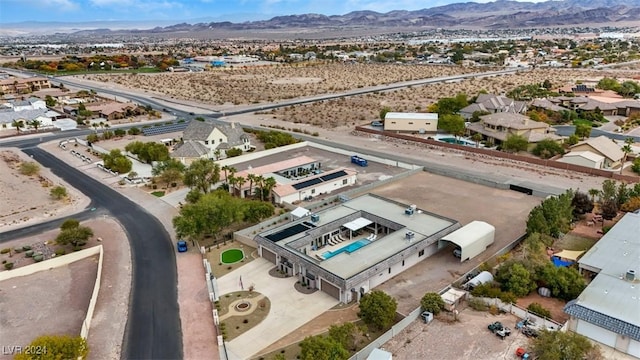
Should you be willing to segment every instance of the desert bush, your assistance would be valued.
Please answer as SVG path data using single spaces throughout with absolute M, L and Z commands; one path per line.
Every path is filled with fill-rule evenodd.
M 471 298 L 470 300 L 469 298 L 468 304 L 471 308 L 477 311 L 486 311 L 488 310 L 488 306 L 485 302 L 480 299 L 475 298 Z
M 4 267 L 6 270 L 10 270 L 14 267 L 14 263 L 12 262 L 8 262 L 10 263 L 6 263 L 5 262 Z
M 34 253 L 34 251 L 33 250 L 29 250 L 25 252 L 25 257 L 32 257 Z
M 20 253 L 24 250 L 20 247 L 17 247 L 13 249 L 14 253 Z
M 30 176 L 38 174 L 40 167 L 37 163 L 33 162 L 22 162 L 20 166 L 20 173 L 24 175 Z
M 33 256 L 33 260 L 36 262 L 40 262 L 44 260 L 44 256 L 41 254 L 37 255 L 35 255 Z
M 26 245 L 21 248 L 25 251 L 31 250 L 31 246 L 27 245 Z
M 56 256 L 60 256 L 66 254 L 66 250 L 64 249 L 57 249 L 55 252 Z
M 551 318 L 551 312 L 538 303 L 532 302 L 527 308 L 527 310 L 537 315 L 547 318 Z
M 0 249 L 0 254 L 6 254 L 10 252 L 12 250 L 9 248 L 5 248 L 1 250 Z

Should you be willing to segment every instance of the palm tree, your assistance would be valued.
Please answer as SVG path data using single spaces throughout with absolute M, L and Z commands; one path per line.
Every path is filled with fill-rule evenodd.
M 258 187 L 260 194 L 260 200 L 263 201 L 264 201 L 264 193 L 263 189 L 264 185 L 264 180 L 265 180 L 262 175 L 260 175 L 256 177 L 255 182 L 257 187 Z
M 264 180 L 264 188 L 265 190 L 268 194 L 268 199 L 271 203 L 272 201 L 272 192 L 273 188 L 277 185 L 275 178 L 271 177 L 270 177 Z
M 474 140 L 476 144 L 476 148 L 480 147 L 479 146 L 480 141 L 482 141 L 483 137 L 484 136 L 480 133 L 476 133 L 472 136 L 472 140 Z
M 228 185 L 232 195 L 235 195 L 236 191 L 235 190 L 235 186 L 237 182 L 238 178 L 233 177 L 235 176 L 230 176 L 228 179 Z
M 588 190 L 588 192 L 592 199 L 592 203 L 596 204 L 595 203 L 595 197 L 600 195 L 601 191 L 597 189 L 593 188 L 593 189 Z
M 255 174 L 249 173 L 251 174 L 248 174 L 247 178 L 249 181 L 249 193 L 253 198 L 253 185 L 257 177 Z
M 24 122 L 21 120 L 15 120 L 12 122 L 12 126 L 15 127 L 18 134 L 20 133 L 20 128 L 24 127 Z
M 228 186 L 228 171 L 230 167 L 229 165 L 225 165 L 221 167 L 221 170 L 224 171 L 225 177 L 225 182 Z
M 239 195 L 242 199 L 244 197 L 243 190 L 243 186 L 247 181 L 247 179 L 241 176 L 240 176 L 236 178 L 236 182 L 238 186 L 239 190 Z
M 42 121 L 35 119 L 34 119 L 27 124 L 32 127 L 37 131 L 40 126 L 42 125 Z
M 627 160 L 628 154 L 633 152 L 633 151 L 630 145 L 634 143 L 634 139 L 632 138 L 626 138 L 625 141 L 625 145 L 620 149 L 622 150 L 624 154 L 623 159 L 621 165 L 620 173 L 621 175 L 624 168 L 624 164 Z

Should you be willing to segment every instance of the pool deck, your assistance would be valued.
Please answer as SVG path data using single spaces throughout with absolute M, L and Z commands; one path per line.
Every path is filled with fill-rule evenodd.
M 310 251 L 308 255 L 317 260 L 317 256 L 322 257 L 324 253 L 328 252 L 336 252 L 343 248 L 345 248 L 350 245 L 359 241 L 367 238 L 367 237 L 372 234 L 368 232 L 364 232 L 353 239 L 349 239 L 343 235 L 343 237 L 345 240 L 334 245 L 328 243 L 325 246 L 321 247 L 314 251 Z M 331 259 L 329 258 L 324 260 Z
M 344 252 L 351 253 L 352 253 L 356 251 L 369 244 L 371 242 L 367 239 L 365 238 L 361 238 L 363 239 L 360 239 L 345 245 L 341 247 L 334 251 L 328 250 L 330 251 L 326 251 L 321 255 L 326 259 L 328 259 L 339 254 Z M 359 244 L 358 246 L 354 246 L 354 244 Z M 366 241 L 366 244 L 361 242 Z M 327 254 L 329 255 L 327 258 Z

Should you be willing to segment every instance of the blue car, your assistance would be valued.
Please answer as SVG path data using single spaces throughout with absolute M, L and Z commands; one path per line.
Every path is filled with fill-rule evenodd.
M 185 252 L 188 250 L 187 243 L 186 241 L 182 240 L 181 240 L 177 242 L 177 248 L 178 252 Z

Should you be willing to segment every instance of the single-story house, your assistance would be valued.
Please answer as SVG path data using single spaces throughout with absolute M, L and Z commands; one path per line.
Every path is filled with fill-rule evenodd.
M 605 157 L 596 153 L 589 151 L 572 151 L 567 153 L 561 158 L 556 161 L 592 168 L 601 169 L 604 167 Z
M 433 133 L 437 132 L 438 120 L 438 113 L 411 113 L 389 112 L 385 114 L 384 129 L 386 131 L 410 132 Z
M 612 140 L 605 136 L 598 136 L 600 137 L 590 138 L 570 147 L 571 152 L 580 151 L 586 151 L 594 153 L 604 157 L 604 160 L 602 168 L 606 168 L 610 169 L 621 165 L 621 162 L 624 157 L 624 153 L 621 149 L 619 145 Z
M 555 130 L 546 123 L 532 120 L 527 116 L 515 113 L 507 112 L 501 112 L 482 116 L 479 122 L 471 123 L 467 125 L 467 131 L 471 134 L 480 133 L 490 143 L 499 144 L 506 140 L 509 136 L 516 135 L 523 136 L 530 143 L 536 143 L 545 139 L 551 139 L 555 141 L 559 141 L 563 138 L 556 135 Z

